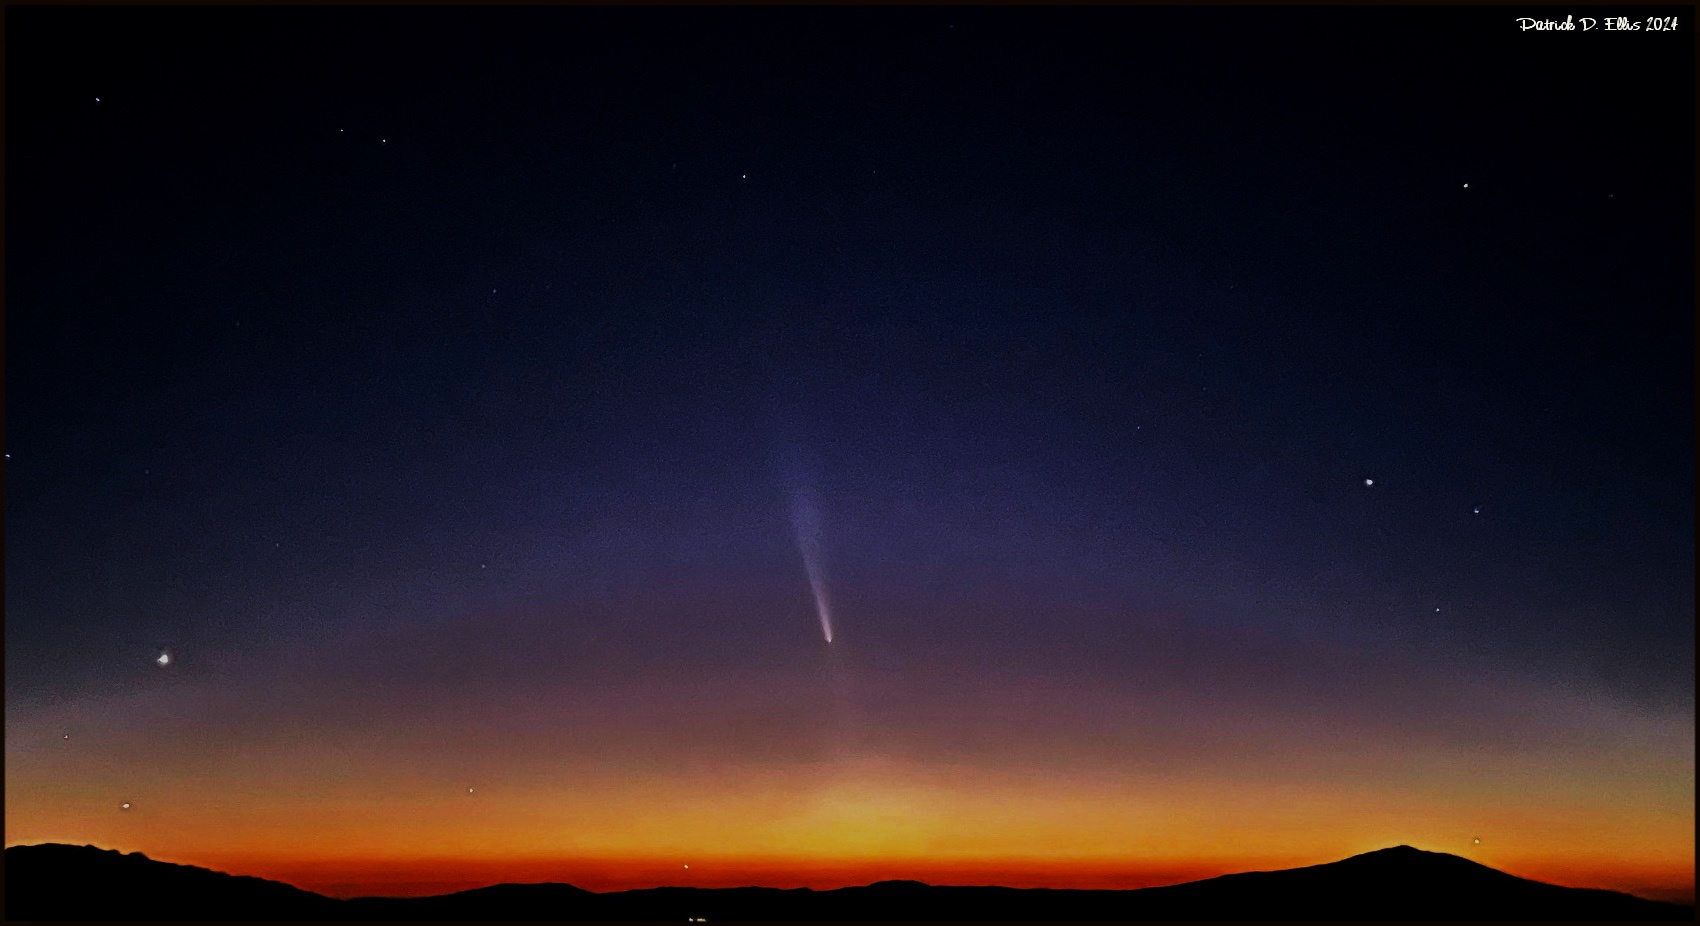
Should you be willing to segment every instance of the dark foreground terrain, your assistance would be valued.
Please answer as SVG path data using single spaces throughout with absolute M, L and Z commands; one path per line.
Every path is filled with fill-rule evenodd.
M 506 884 L 435 897 L 333 899 L 261 878 L 242 877 L 84 846 L 49 844 L 5 849 L 6 920 L 428 920 L 751 921 L 774 920 L 837 921 L 1046 920 L 1050 921 L 1205 920 L 1694 920 L 1694 907 L 1657 902 L 1615 892 L 1567 888 L 1519 878 L 1455 856 L 1399 846 L 1320 865 L 1280 871 L 1235 874 L 1180 885 L 1124 891 L 1060 890 L 930 886 L 919 882 L 891 881 L 834 890 L 660 888 L 598 894 L 564 884 Z

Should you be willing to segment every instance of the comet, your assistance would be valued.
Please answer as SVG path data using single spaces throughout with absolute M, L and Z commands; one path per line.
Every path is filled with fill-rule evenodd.
M 820 522 L 819 513 L 811 492 L 800 488 L 792 493 L 791 515 L 798 548 L 802 558 L 812 591 L 817 613 L 825 640 L 829 645 L 833 640 L 833 632 L 830 605 L 827 597 L 820 550 Z

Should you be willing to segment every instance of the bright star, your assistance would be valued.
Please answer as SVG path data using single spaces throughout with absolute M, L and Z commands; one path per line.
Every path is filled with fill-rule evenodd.
M 1375 485 L 1373 478 L 1366 478 L 1364 481 L 1364 485 L 1367 487 Z
M 159 666 L 163 667 L 169 665 L 171 661 L 171 657 L 168 651 L 163 652 L 157 657 L 156 662 Z
M 130 802 L 126 802 L 121 804 L 121 809 L 126 811 L 132 808 Z

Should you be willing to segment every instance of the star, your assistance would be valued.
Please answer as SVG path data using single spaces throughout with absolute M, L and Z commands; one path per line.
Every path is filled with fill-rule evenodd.
M 1467 189 L 1469 188 L 1469 184 L 1467 182 L 1463 184 L 1463 189 Z
M 169 665 L 171 661 L 171 657 L 168 651 L 165 651 L 160 654 L 155 661 L 159 666 L 163 667 Z
M 67 741 L 71 738 L 69 733 L 65 733 L 62 738 Z
M 1473 513 L 1479 515 L 1482 510 L 1480 506 L 1476 506 L 1473 510 Z
M 470 794 L 474 793 L 474 789 L 470 787 L 467 788 L 467 793 Z
M 122 810 L 130 810 L 132 805 L 128 802 L 125 802 L 120 805 Z
M 1373 486 L 1374 482 L 1373 478 L 1366 478 L 1364 481 L 1364 485 L 1367 487 Z
M 685 869 L 689 869 L 690 865 L 686 864 L 682 866 Z
M 1473 844 L 1478 845 L 1482 842 L 1481 841 L 1479 837 L 1475 837 L 1473 841 Z

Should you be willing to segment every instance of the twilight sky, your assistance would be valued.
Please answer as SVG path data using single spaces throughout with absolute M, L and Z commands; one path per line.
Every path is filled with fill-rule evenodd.
M 507 880 L 563 880 L 596 890 L 658 884 L 832 886 L 903 876 L 943 883 L 1135 887 L 1411 844 L 1546 880 L 1691 900 L 1694 882 L 1694 46 L 1691 31 L 1519 31 L 1520 9 L 819 8 L 118 10 L 11 7 L 6 26 L 5 843 L 92 843 L 346 894 L 427 893 Z

